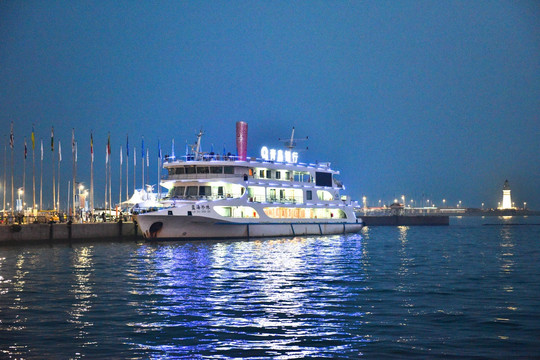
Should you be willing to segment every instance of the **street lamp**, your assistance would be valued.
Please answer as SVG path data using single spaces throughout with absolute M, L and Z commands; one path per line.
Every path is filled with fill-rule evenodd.
M 18 198 L 17 203 L 16 210 L 22 210 L 21 196 L 24 192 L 23 188 L 21 187 L 19 187 L 17 193 L 18 191 Z
M 523 206 L 524 210 L 526 210 L 526 206 L 527 204 L 528 203 L 524 202 L 524 208 Z
M 441 200 L 443 201 L 443 207 L 445 207 L 446 199 Z

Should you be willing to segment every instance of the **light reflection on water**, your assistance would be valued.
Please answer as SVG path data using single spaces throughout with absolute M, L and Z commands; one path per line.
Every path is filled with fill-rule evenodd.
M 540 227 L 508 226 L 506 220 L 499 226 L 485 227 L 467 220 L 466 224 L 447 227 L 384 227 L 364 229 L 361 235 L 191 242 L 86 244 L 20 248 L 0 248 L 0 358 L 267 358 L 357 358 L 362 355 L 373 357 L 472 357 L 480 351 L 485 357 L 534 356 L 540 332 L 540 313 L 538 299 L 540 292 Z

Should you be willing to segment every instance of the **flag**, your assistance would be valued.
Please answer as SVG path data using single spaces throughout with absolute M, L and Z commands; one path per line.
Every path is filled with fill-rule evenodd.
M 123 157 L 122 150 L 122 146 L 120 146 L 120 165 L 124 164 L 123 163 Z
M 159 138 L 158 141 L 158 158 L 161 159 L 162 157 L 162 155 L 160 143 Z
M 91 155 L 91 159 L 92 163 L 94 162 L 94 158 L 93 143 L 93 134 L 91 133 L 90 145 Z
M 128 135 L 126 135 L 126 155 L 129 159 L 129 142 Z
M 32 147 L 33 151 L 35 148 L 35 139 L 34 128 L 32 125 L 32 131 L 31 135 Z
M 77 144 L 78 145 L 76 141 L 75 146 L 75 162 L 77 162 L 78 158 L 78 148 Z
M 143 160 L 144 158 L 144 135 L 142 138 L 141 151 L 141 156 Z
M 51 130 L 51 151 L 54 151 L 54 127 L 52 127 Z
M 72 130 L 72 153 L 75 154 L 75 143 L 74 128 Z
M 60 162 L 62 161 L 62 157 L 61 146 L 61 142 L 59 141 L 58 149 L 59 161 Z
M 10 146 L 12 150 L 14 146 L 14 139 L 13 126 L 13 122 L 11 122 L 11 126 L 10 139 Z
M 43 141 L 41 138 L 41 161 L 43 161 Z
M 175 158 L 174 147 L 174 137 L 172 140 L 171 158 L 175 159 L 173 158 Z
M 26 161 L 27 157 L 27 147 L 26 136 L 24 139 L 24 158 Z
M 108 164 L 109 158 L 108 146 L 106 146 L 106 164 Z
M 133 151 L 133 155 L 134 163 L 134 167 L 136 164 L 136 150 L 134 146 Z
M 147 159 L 147 167 L 149 167 L 149 151 L 147 147 L 147 152 L 146 153 L 147 157 L 146 155 Z
M 109 158 L 111 154 L 110 138 L 110 132 L 108 135 L 107 151 Z

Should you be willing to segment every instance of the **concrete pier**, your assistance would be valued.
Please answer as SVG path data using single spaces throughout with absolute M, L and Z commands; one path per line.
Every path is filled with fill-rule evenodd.
M 76 223 L 26 224 L 19 225 L 17 224 L 0 226 L 0 245 L 13 245 L 31 243 L 44 243 L 67 242 L 75 240 L 94 240 L 99 241 L 109 239 L 123 240 L 138 239 L 142 239 L 142 235 L 135 222 L 110 222 L 108 223 Z

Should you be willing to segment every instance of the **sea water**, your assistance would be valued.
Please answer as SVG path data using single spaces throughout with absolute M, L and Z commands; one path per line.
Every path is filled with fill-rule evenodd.
M 0 248 L 0 358 L 48 359 L 109 358 L 152 359 L 176 358 L 255 359 L 338 358 L 502 358 L 540 358 L 540 217 L 468 218 L 452 218 L 450 227 L 367 227 L 357 234 L 331 236 L 203 241 L 81 243 Z

